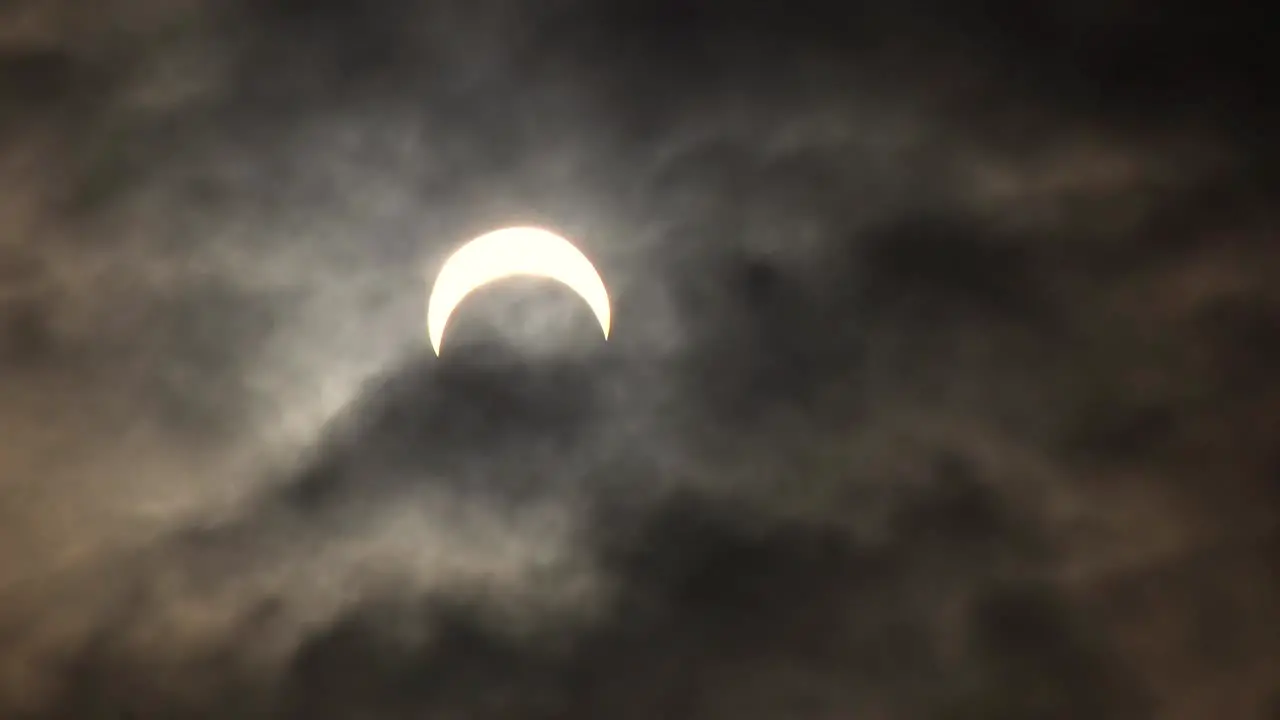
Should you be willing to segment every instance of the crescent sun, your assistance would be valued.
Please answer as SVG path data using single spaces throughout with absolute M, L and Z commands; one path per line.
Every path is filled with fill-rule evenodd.
M 609 295 L 602 279 L 590 260 L 568 240 L 550 231 L 532 227 L 511 227 L 490 232 L 471 240 L 456 251 L 446 260 L 437 277 L 427 304 L 427 329 L 433 349 L 439 356 L 446 326 L 456 307 L 474 290 L 493 281 L 519 275 L 543 277 L 559 281 L 574 291 L 590 306 L 607 340 L 610 331 L 611 315 Z

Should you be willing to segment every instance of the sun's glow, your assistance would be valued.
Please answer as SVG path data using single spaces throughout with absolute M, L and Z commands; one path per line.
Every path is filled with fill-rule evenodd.
M 446 326 L 456 307 L 474 290 L 493 281 L 519 275 L 544 277 L 561 282 L 583 298 L 597 318 L 606 339 L 610 334 L 611 314 L 608 292 L 596 269 L 587 257 L 565 238 L 547 230 L 531 227 L 512 227 L 498 230 L 479 236 L 463 246 L 447 259 L 439 273 L 428 301 L 427 312 L 428 332 L 433 349 L 439 356 Z

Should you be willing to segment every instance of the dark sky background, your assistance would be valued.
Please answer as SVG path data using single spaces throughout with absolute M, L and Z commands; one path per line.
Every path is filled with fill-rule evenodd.
M 635 720 L 961 720 L 1064 719 L 1277 720 L 1280 707 L 1280 233 L 1276 128 L 1280 114 L 1263 3 L 1074 2 L 549 0 L 533 4 L 490 0 L 5 0 L 0 3 L 0 717 L 13 720 L 181 718 Z M 603 344 L 590 314 L 562 287 L 518 282 L 481 291 L 456 314 L 443 360 L 424 341 L 427 281 L 447 253 L 468 237 L 505 224 L 545 224 L 575 239 L 601 270 L 614 298 L 614 336 Z

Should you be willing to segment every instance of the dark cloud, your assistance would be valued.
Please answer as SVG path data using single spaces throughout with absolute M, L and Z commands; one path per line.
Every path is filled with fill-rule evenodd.
M 1220 7 L 1204 12 L 1141 0 L 1061 4 L 560 2 L 527 7 L 495 2 L 112 2 L 90 12 L 65 2 L 0 2 L 0 681 L 0 715 L 17 718 L 504 717 L 1266 718 L 1275 713 L 1276 485 L 1276 348 L 1275 85 L 1258 10 Z M 574 238 L 604 272 L 615 304 L 609 343 L 569 292 L 533 282 L 482 291 L 456 314 L 443 359 L 422 347 L 428 274 L 467 235 L 511 222 L 546 223 Z
M 115 713 L 184 717 L 243 712 L 289 717 L 399 716 L 409 714 L 479 717 L 648 717 L 772 717 L 779 713 L 826 714 L 892 708 L 934 717 L 1016 717 L 1131 716 L 1143 708 L 1119 662 L 1098 647 L 1097 631 L 1063 606 L 1035 575 L 991 569 L 984 578 L 939 567 L 937 551 L 954 543 L 950 561 L 1021 565 L 1033 555 L 998 507 L 975 509 L 963 490 L 952 500 L 921 496 L 896 519 L 903 542 L 890 548 L 860 546 L 838 532 L 788 523 L 769 523 L 730 507 L 689 496 L 669 500 L 643 518 L 606 512 L 596 530 L 602 572 L 610 579 L 613 600 L 600 618 L 590 623 L 554 621 L 524 632 L 496 626 L 465 603 L 372 601 L 313 636 L 298 649 L 273 693 L 244 684 L 230 658 L 196 658 L 183 674 L 202 672 L 192 699 L 185 687 L 129 692 L 151 670 L 101 658 L 74 674 L 63 716 L 113 717 Z M 428 618 L 426 631 L 410 631 L 415 616 Z M 938 514 L 951 518 L 947 527 L 933 522 Z M 921 623 L 923 611 L 939 626 Z M 248 642 L 251 629 L 233 635 Z

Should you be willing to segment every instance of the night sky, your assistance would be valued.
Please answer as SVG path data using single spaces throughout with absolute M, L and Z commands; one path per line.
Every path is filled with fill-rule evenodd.
M 0 0 L 0 718 L 16 720 L 232 719 L 363 720 L 1280 720 L 1280 91 L 1264 4 L 1081 0 L 1062 2 L 651 0 Z M 440 262 L 467 238 L 513 223 L 547 226 L 570 237 L 597 265 L 612 293 L 614 324 L 608 343 L 578 297 L 549 281 L 514 281 L 479 290 L 454 316 L 442 358 L 426 343 L 425 300 Z

